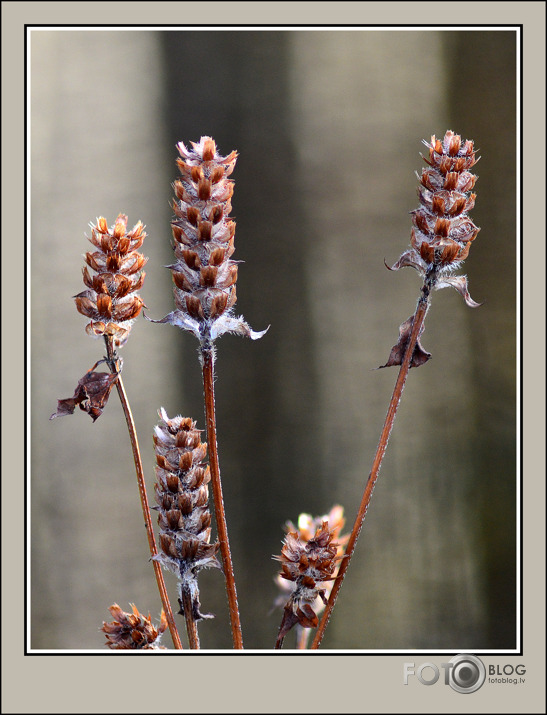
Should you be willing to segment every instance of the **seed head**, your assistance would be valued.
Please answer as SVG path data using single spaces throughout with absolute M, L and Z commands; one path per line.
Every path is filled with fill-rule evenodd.
M 165 649 L 160 644 L 160 639 L 168 624 L 163 609 L 161 615 L 159 627 L 152 625 L 150 614 L 146 617 L 139 612 L 136 606 L 132 603 L 132 613 L 124 612 L 118 604 L 114 604 L 108 608 L 115 620 L 109 623 L 103 622 L 101 629 L 106 635 L 106 645 L 111 649 Z
M 105 218 L 98 218 L 96 224 L 91 224 L 91 235 L 89 239 L 96 250 L 85 254 L 84 258 L 86 265 L 83 269 L 83 280 L 88 289 L 75 296 L 76 309 L 92 321 L 86 325 L 86 332 L 93 337 L 112 336 L 115 349 L 123 346 L 127 340 L 134 320 L 139 314 L 144 304 L 137 292 L 143 285 L 145 274 L 142 270 L 147 260 L 137 249 L 141 247 L 146 236 L 143 224 L 139 221 L 129 233 L 127 229 L 127 215 L 120 214 L 110 229 Z
M 327 516 L 313 518 L 308 514 L 301 514 L 296 528 L 292 522 L 287 522 L 287 531 L 280 556 L 273 557 L 281 562 L 282 568 L 276 582 L 284 594 L 276 601 L 276 605 L 284 605 L 284 614 L 279 633 L 278 640 L 283 638 L 294 625 L 310 628 L 318 626 L 318 613 L 322 610 L 328 599 L 348 537 L 340 535 L 344 525 L 343 508 L 336 505 Z
M 397 262 L 389 270 L 395 270 L 407 266 L 413 267 L 424 277 L 431 274 L 434 267 L 436 277 L 433 287 L 437 290 L 449 286 L 458 290 L 470 307 L 479 306 L 469 296 L 466 277 L 451 275 L 467 257 L 472 243 L 480 231 L 467 214 L 474 207 L 476 195 L 472 193 L 477 177 L 469 171 L 478 160 L 472 140 L 462 141 L 460 136 L 449 130 L 442 140 L 432 136 L 430 142 L 423 141 L 430 151 L 428 157 L 423 157 L 428 166 L 423 168 L 419 181 L 418 194 L 421 206 L 412 212 L 411 248 L 403 253 Z
M 196 429 L 196 423 L 189 418 L 181 417 L 169 418 L 162 407 L 160 413 L 161 421 L 155 428 L 154 441 L 156 456 L 156 476 L 155 495 L 157 505 L 161 552 L 156 558 L 162 565 L 177 575 L 182 599 L 183 592 L 191 595 L 195 620 L 210 617 L 200 613 L 199 591 L 197 583 L 197 575 L 202 568 L 220 567 L 215 555 L 219 548 L 219 542 L 211 543 L 211 516 L 208 503 L 210 474 L 209 467 L 204 465 L 208 446 L 201 442 L 200 431 Z
M 267 331 L 254 332 L 241 317 L 234 317 L 232 310 L 236 301 L 237 261 L 232 260 L 236 223 L 229 217 L 234 184 L 230 177 L 237 159 L 237 151 L 223 157 L 218 151 L 215 142 L 211 137 L 203 136 L 198 143 L 191 142 L 191 149 L 180 142 L 177 147 L 181 157 L 176 161 L 182 176 L 172 184 L 176 195 L 172 205 L 175 216 L 171 223 L 176 262 L 169 267 L 172 272 L 176 310 L 158 322 L 167 322 L 194 333 L 201 343 L 211 343 L 222 334 L 229 332 L 256 339 Z

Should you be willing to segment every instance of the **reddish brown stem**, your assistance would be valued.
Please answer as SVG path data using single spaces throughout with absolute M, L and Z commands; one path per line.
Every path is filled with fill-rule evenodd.
M 198 636 L 197 624 L 194 615 L 193 604 L 191 596 L 189 592 L 184 589 L 181 594 L 181 598 L 179 601 L 180 606 L 185 618 L 187 632 L 190 648 L 196 650 L 200 649 L 199 634 Z
M 214 356 L 212 347 L 204 346 L 202 350 L 202 362 L 206 425 L 212 488 L 215 511 L 215 515 L 225 578 L 234 648 L 243 649 L 242 633 L 234 574 L 229 542 L 220 474 L 218 455 L 215 408 L 214 381 Z
M 317 649 L 321 643 L 339 592 L 341 587 L 365 519 L 387 446 L 410 367 L 415 347 L 419 338 L 429 306 L 429 295 L 435 280 L 435 274 L 433 273 L 426 278 L 413 320 L 411 332 L 388 409 L 383 428 L 373 461 L 372 468 L 367 480 L 360 505 L 346 548 L 344 557 L 342 561 L 326 607 L 312 643 L 311 649 Z
M 107 363 L 113 373 L 117 375 L 116 386 L 126 421 L 132 448 L 141 503 L 151 556 L 155 557 L 158 553 L 153 528 L 139 447 L 135 425 L 121 376 L 119 369 L 119 362 L 114 351 L 111 338 L 104 336 L 107 350 Z M 161 565 L 152 557 L 152 562 L 160 596 L 175 649 L 182 649 L 182 643 L 175 622 L 164 580 Z

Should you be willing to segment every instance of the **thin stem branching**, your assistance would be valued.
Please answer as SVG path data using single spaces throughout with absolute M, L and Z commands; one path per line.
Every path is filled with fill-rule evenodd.
M 117 375 L 116 386 L 126 421 L 130 439 L 134 461 L 141 504 L 154 571 L 159 592 L 175 649 L 182 649 L 182 643 L 177 629 L 164 580 L 161 566 L 155 558 L 158 554 L 152 522 L 137 434 L 134 421 L 127 396 L 119 369 L 120 363 L 113 346 L 113 340 L 111 336 L 104 336 L 107 353 L 107 363 L 112 373 Z

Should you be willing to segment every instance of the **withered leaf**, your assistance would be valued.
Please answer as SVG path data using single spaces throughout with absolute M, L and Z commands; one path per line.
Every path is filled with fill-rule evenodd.
M 387 363 L 379 368 L 401 365 L 403 362 L 407 346 L 409 342 L 411 333 L 414 316 L 410 316 L 407 320 L 403 322 L 399 328 L 399 339 L 396 345 L 392 347 Z M 431 358 L 431 354 L 424 350 L 418 338 L 414 349 L 410 367 L 417 367 L 425 363 Z
M 404 252 L 396 262 L 391 266 L 384 260 L 384 264 L 389 271 L 397 271 L 404 267 L 411 267 L 418 271 L 421 275 L 425 275 L 426 265 L 417 252 L 417 251 L 411 249 Z
M 109 398 L 111 390 L 118 377 L 116 374 L 98 372 L 94 372 L 92 368 L 79 380 L 73 397 L 59 400 L 56 413 L 52 414 L 50 419 L 73 414 L 77 404 L 82 411 L 87 412 L 94 422 L 101 414 Z
M 256 340 L 262 337 L 268 331 L 269 327 L 262 331 L 253 331 L 247 323 L 240 317 L 234 317 L 230 316 L 225 313 L 213 323 L 211 330 L 211 339 L 213 340 L 226 333 L 231 333 Z
M 304 603 L 301 606 L 294 603 L 291 597 L 284 607 L 283 618 L 279 630 L 277 638 L 278 643 L 282 641 L 290 630 L 297 624 L 305 628 L 313 628 L 318 626 L 318 618 L 310 604 Z
M 234 317 L 226 313 L 223 313 L 209 324 L 201 320 L 195 319 L 180 310 L 175 310 L 159 320 L 154 320 L 145 316 L 145 318 L 151 322 L 160 323 L 169 323 L 192 333 L 201 341 L 205 339 L 213 341 L 217 338 L 226 333 L 231 333 L 256 340 L 260 338 L 267 332 L 269 327 L 262 331 L 253 331 L 247 323 L 240 317 Z
M 313 609 L 308 603 L 304 603 L 301 607 L 297 609 L 297 615 L 301 626 L 306 628 L 317 627 L 318 623 L 318 618 Z
M 470 295 L 468 289 L 467 276 L 450 276 L 442 278 L 436 285 L 434 289 L 438 290 L 450 286 L 455 288 L 462 296 L 468 306 L 474 308 L 483 305 L 473 300 Z
M 287 634 L 296 624 L 300 622 L 299 616 L 293 612 L 290 602 L 285 606 L 281 624 L 279 630 L 277 638 L 278 642 L 283 640 Z

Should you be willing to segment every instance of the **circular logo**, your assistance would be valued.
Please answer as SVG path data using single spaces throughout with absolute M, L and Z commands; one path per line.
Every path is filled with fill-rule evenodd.
M 480 659 L 473 655 L 469 654 L 460 654 L 449 660 L 453 665 L 449 672 L 449 684 L 455 691 L 463 694 L 476 692 L 484 684 L 486 677 L 486 670 L 484 665 Z

